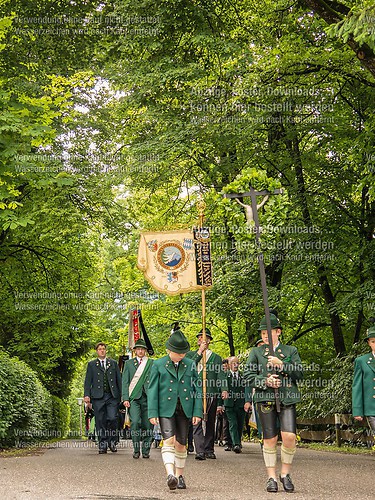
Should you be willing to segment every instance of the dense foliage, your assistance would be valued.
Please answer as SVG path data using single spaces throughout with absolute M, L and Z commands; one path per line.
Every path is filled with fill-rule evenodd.
M 48 393 L 34 372 L 23 362 L 2 353 L 0 357 L 0 392 L 2 396 L 0 403 L 0 447 L 12 445 L 23 447 L 32 443 L 37 445 L 48 440 L 65 437 L 69 429 L 70 415 L 67 405 L 60 399 Z

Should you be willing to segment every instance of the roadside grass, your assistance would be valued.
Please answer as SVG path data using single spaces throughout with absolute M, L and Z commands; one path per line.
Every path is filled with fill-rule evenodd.
M 360 455 L 364 454 L 366 455 L 375 456 L 375 446 L 370 448 L 366 447 L 351 446 L 348 444 L 344 444 L 340 446 L 340 447 L 333 443 L 303 443 L 299 442 L 298 445 L 299 448 L 304 448 L 319 451 L 330 452 L 334 452 L 338 453 Z

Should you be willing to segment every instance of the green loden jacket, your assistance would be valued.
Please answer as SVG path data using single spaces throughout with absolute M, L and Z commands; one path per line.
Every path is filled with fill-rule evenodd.
M 207 385 L 207 397 L 212 397 L 217 396 L 220 398 L 222 392 L 228 390 L 227 376 L 223 369 L 222 364 L 222 358 L 218 355 L 213 352 L 210 356 L 206 365 Z M 192 359 L 197 366 L 202 359 L 202 355 L 198 355 L 198 351 L 189 351 L 186 356 L 186 358 Z M 200 387 L 202 386 L 203 380 L 203 371 L 202 369 L 198 375 Z
M 352 412 L 353 416 L 375 416 L 375 357 L 370 353 L 359 357 L 355 359 L 354 374 L 352 388 Z
M 238 372 L 239 376 L 237 380 L 229 370 L 227 374 L 228 388 L 228 398 L 224 400 L 224 406 L 227 408 L 239 407 L 243 408 L 247 394 L 246 385 L 246 380 L 243 378 L 242 373 Z
M 124 365 L 122 377 L 122 401 L 129 401 L 129 387 L 132 380 L 137 370 L 138 366 L 138 362 L 136 356 L 135 358 L 127 360 Z M 147 395 L 151 369 L 153 361 L 145 356 L 143 359 L 142 363 L 149 359 L 148 363 L 150 364 L 150 368 L 149 366 L 146 367 L 147 371 L 143 385 L 139 387 L 136 393 L 132 392 L 132 400 L 139 399 L 144 391 Z
M 281 385 L 279 389 L 280 402 L 286 405 L 294 404 L 300 401 L 301 397 L 297 382 L 303 378 L 303 369 L 300 357 L 296 348 L 291 346 L 280 344 L 275 348 L 275 356 L 282 360 L 284 364 L 283 370 L 280 373 L 274 370 L 268 365 L 269 347 L 267 344 L 253 348 L 245 366 L 243 375 L 248 384 L 249 388 L 255 388 L 253 396 L 253 402 L 271 402 L 275 400 L 275 389 L 266 386 L 266 381 L 267 375 L 273 371 L 279 374 Z
M 148 418 L 169 417 L 173 416 L 179 398 L 185 415 L 190 419 L 194 416 L 202 418 L 202 399 L 201 388 L 197 382 L 198 378 L 195 364 L 192 360 L 184 358 L 180 363 L 179 369 L 177 374 L 174 364 L 168 355 L 154 361 L 152 365 L 148 390 Z
M 121 394 L 121 387 L 122 383 L 120 370 L 116 361 L 106 357 L 106 370 L 102 369 L 99 359 L 95 359 L 89 362 L 87 368 L 84 385 L 84 396 L 88 396 L 92 399 L 100 399 L 104 397 L 104 378 L 107 378 L 109 388 L 113 398 L 120 400 Z

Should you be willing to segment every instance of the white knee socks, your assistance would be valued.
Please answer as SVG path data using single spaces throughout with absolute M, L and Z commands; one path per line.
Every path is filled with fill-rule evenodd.
M 290 448 L 286 448 L 282 443 L 281 448 L 281 462 L 285 464 L 292 464 L 294 456 L 296 452 L 296 447 Z
M 175 450 L 174 446 L 170 446 L 166 445 L 163 444 L 161 451 L 162 455 L 163 462 L 166 469 L 167 474 L 170 475 L 174 475 L 175 473 L 174 469 L 175 459 Z
M 272 468 L 276 467 L 277 455 L 277 450 L 276 446 L 272 448 L 268 448 L 264 446 L 263 447 L 263 454 L 264 460 L 266 467 L 270 467 Z
M 175 451 L 175 464 L 176 468 L 183 469 L 185 466 L 186 459 L 187 455 L 187 451 L 186 449 L 183 451 Z

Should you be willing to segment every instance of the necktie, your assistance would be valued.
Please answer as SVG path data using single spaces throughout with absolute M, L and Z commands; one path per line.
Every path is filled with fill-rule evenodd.
M 175 369 L 177 373 L 178 371 L 179 363 L 175 363 Z
M 101 365 L 104 370 L 105 368 L 105 364 L 103 359 L 101 362 Z
M 140 358 L 139 361 L 139 366 L 142 362 L 142 358 Z

